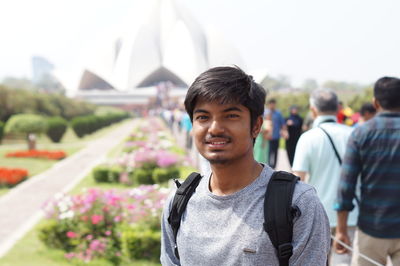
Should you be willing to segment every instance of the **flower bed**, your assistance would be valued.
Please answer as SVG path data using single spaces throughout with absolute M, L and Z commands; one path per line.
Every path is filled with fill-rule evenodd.
M 141 121 L 138 126 L 128 138 L 124 146 L 123 153 L 118 157 L 101 166 L 96 167 L 93 172 L 94 179 L 98 182 L 119 182 L 129 184 L 146 184 L 163 183 L 172 178 L 179 178 L 179 167 L 183 165 L 188 164 L 189 160 L 184 155 L 184 151 L 176 146 L 171 136 L 167 134 L 167 130 L 160 120 L 154 118 L 147 121 Z
M 0 186 L 11 186 L 15 185 L 19 183 L 28 177 L 28 172 L 26 169 L 18 168 L 1 168 L 0 166 Z
M 56 151 L 38 150 L 25 150 L 27 151 L 22 151 L 10 152 L 6 154 L 6 157 L 10 157 L 29 158 L 42 158 L 47 159 L 58 160 L 62 159 L 66 157 L 66 153 L 63 151 Z
M 112 190 L 106 191 L 91 189 L 80 195 L 58 195 L 46 204 L 44 208 L 47 218 L 47 222 L 41 226 L 39 237 L 47 246 L 64 250 L 66 258 L 87 261 L 97 258 L 104 258 L 117 264 L 122 259 L 141 259 L 158 260 L 160 247 L 160 217 L 164 203 L 169 190 L 155 185 L 148 185 L 121 192 L 117 192 Z

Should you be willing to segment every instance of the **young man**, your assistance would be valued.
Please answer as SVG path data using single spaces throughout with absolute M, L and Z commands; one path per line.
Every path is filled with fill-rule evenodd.
M 336 233 L 336 237 L 345 243 L 349 243 L 347 223 L 349 213 L 354 207 L 353 200 L 358 179 L 361 183 L 360 210 L 354 244 L 354 249 L 359 252 L 353 252 L 352 265 L 373 265 L 361 257 L 359 253 L 363 254 L 381 264 L 386 265 L 387 256 L 391 257 L 393 265 L 400 265 L 400 203 L 399 199 L 400 187 L 400 79 L 391 77 L 383 77 L 377 81 L 374 87 L 374 105 L 378 112 L 375 117 L 355 129 L 350 137 L 347 147 L 342 168 L 339 186 L 338 201 L 335 208 L 338 212 L 338 225 Z M 335 247 L 341 253 L 348 252 L 345 248 L 336 242 Z
M 168 218 L 174 192 L 165 205 L 162 221 L 162 233 L 161 264 L 166 265 L 279 265 L 275 249 L 263 228 L 264 218 L 263 208 L 266 188 L 273 171 L 270 167 L 257 163 L 253 157 L 253 145 L 262 125 L 263 109 L 266 95 L 264 90 L 239 68 L 229 67 L 215 67 L 201 74 L 194 82 L 188 90 L 185 101 L 186 110 L 193 121 L 193 132 L 194 142 L 199 152 L 211 163 L 211 173 L 203 177 L 189 201 L 182 218 L 176 241 L 179 252 L 179 258 L 174 254 L 175 239 Z M 293 223 L 293 254 L 290 258 L 290 265 L 325 265 L 329 246 L 329 226 L 326 215 L 313 188 L 298 181 L 294 191 L 292 204 L 297 210 Z

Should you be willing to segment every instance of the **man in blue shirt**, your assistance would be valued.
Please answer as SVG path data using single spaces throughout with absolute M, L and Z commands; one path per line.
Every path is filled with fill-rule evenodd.
M 284 119 L 280 111 L 276 109 L 276 100 L 271 98 L 268 102 L 268 108 L 267 112 L 270 112 L 271 114 L 272 123 L 273 127 L 272 131 L 272 137 L 270 141 L 269 142 L 269 163 L 270 167 L 275 168 L 277 163 L 277 159 L 279 144 L 279 142 L 281 135 L 286 139 L 287 137 L 287 127 Z
M 400 78 L 384 77 L 376 82 L 374 88 L 374 105 L 379 113 L 375 117 L 355 129 L 349 139 L 342 167 L 341 178 L 339 185 L 338 198 L 335 208 L 338 212 L 338 222 L 336 237 L 345 243 L 349 243 L 347 232 L 347 222 L 348 212 L 354 208 L 353 200 L 358 178 L 360 174 L 361 186 L 360 208 L 354 245 L 352 265 L 372 265 L 361 257 L 359 253 L 363 254 L 381 264 L 386 265 L 387 256 L 391 257 L 393 265 L 400 265 L 400 202 L 399 198 L 400 192 Z M 336 251 L 343 253 L 347 252 L 346 248 L 335 242 Z

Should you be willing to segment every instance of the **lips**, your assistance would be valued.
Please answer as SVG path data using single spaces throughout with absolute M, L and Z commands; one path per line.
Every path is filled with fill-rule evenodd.
M 228 139 L 223 138 L 225 139 L 217 138 L 219 139 L 214 138 L 212 139 L 206 139 L 205 143 L 211 148 L 222 148 L 226 146 L 226 145 L 230 143 L 230 140 Z

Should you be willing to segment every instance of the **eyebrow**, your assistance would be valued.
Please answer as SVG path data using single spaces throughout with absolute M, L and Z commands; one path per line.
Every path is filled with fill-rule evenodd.
M 242 110 L 240 108 L 236 107 L 231 107 L 229 108 L 228 108 L 224 110 L 223 111 L 223 112 L 227 112 L 234 111 L 242 112 Z
M 230 107 L 228 108 L 223 110 L 222 112 L 226 112 L 235 111 L 242 112 L 242 110 L 240 108 L 236 107 Z M 204 109 L 197 109 L 193 111 L 194 115 L 196 113 L 208 113 L 210 112 Z

